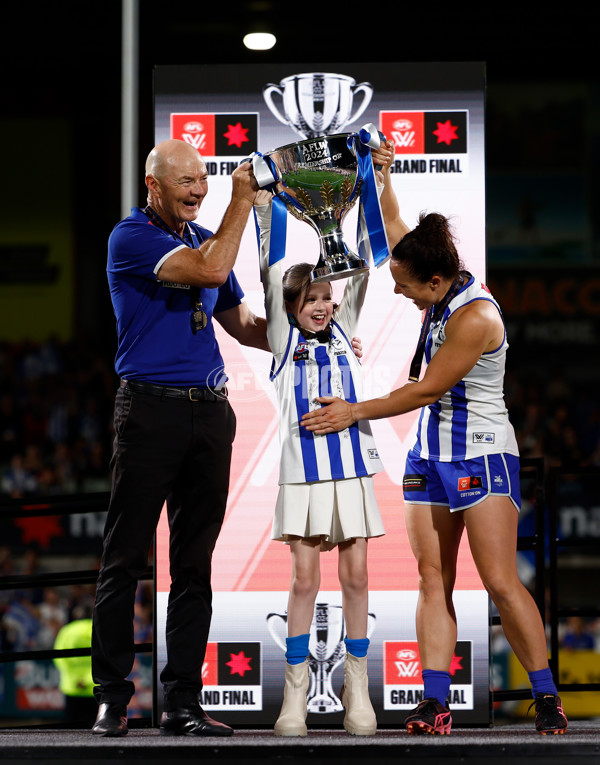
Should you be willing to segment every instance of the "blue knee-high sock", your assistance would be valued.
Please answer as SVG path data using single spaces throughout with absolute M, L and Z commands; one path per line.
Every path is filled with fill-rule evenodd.
M 534 698 L 537 693 L 544 693 L 557 695 L 557 689 L 553 680 L 551 669 L 548 667 L 543 669 L 527 673 L 532 687 L 532 694 Z
M 424 698 L 436 698 L 442 706 L 446 706 L 448 696 L 450 687 L 451 679 L 449 672 L 424 669 L 422 673 L 424 684 Z
M 287 662 L 291 665 L 302 663 L 307 658 L 309 651 L 309 633 L 286 638 L 286 645 L 287 649 L 285 654 Z
M 347 637 L 344 640 L 346 646 L 347 652 L 356 657 L 361 658 L 366 656 L 370 642 L 368 638 L 358 639 L 351 639 Z

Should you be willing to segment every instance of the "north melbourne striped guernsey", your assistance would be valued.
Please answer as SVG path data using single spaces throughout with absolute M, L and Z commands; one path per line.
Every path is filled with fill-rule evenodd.
M 497 349 L 483 354 L 466 376 L 436 402 L 422 409 L 419 420 L 416 443 L 410 452 L 413 456 L 442 462 L 461 461 L 493 453 L 507 453 L 518 456 L 518 448 L 513 427 L 509 420 L 503 394 L 503 387 L 506 353 L 508 344 L 505 332 L 503 341 Z M 486 300 L 492 303 L 502 315 L 499 306 L 485 285 L 471 277 L 449 304 L 441 319 L 430 330 L 425 349 L 425 359 L 428 364 L 444 341 L 446 324 L 451 315 L 460 308 L 476 300 Z
M 331 338 L 328 343 L 305 338 L 300 329 L 289 324 L 282 288 L 282 271 L 279 263 L 269 266 L 270 206 L 256 207 L 261 239 L 260 260 L 268 327 L 267 332 L 273 356 L 271 375 L 277 394 L 280 414 L 279 431 L 281 450 L 279 483 L 301 483 L 367 476 L 382 471 L 383 467 L 372 434 L 369 421 L 361 421 L 340 432 L 326 435 L 316 435 L 299 425 L 302 414 L 322 406 L 314 401 L 319 395 L 333 395 L 352 402 L 363 400 L 361 365 L 352 348 L 350 340 L 354 333 L 366 292 L 368 272 L 347 279 L 343 297 L 331 323 Z

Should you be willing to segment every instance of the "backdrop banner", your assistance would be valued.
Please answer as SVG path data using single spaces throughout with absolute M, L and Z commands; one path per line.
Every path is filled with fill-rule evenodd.
M 209 190 L 197 222 L 215 231 L 231 197 L 231 173 L 242 159 L 319 135 L 354 133 L 370 123 L 396 144 L 396 157 L 392 177 L 404 221 L 414 227 L 422 210 L 451 217 L 464 266 L 484 282 L 486 278 L 484 127 L 485 66 L 481 63 L 301 64 L 293 65 L 158 66 L 154 71 L 155 141 L 179 137 L 200 151 L 209 170 Z M 228 510 L 213 558 L 214 615 L 204 670 L 203 706 L 225 722 L 245 726 L 274 724 L 282 700 L 287 596 L 290 577 L 290 556 L 287 546 L 269 538 L 278 485 L 279 452 L 277 400 L 269 375 L 271 356 L 239 345 L 216 326 L 226 366 L 230 399 L 237 416 Z M 371 423 L 385 471 L 375 476 L 375 487 L 387 534 L 369 542 L 369 673 L 372 698 L 380 725 L 400 725 L 405 715 L 422 697 L 421 669 L 415 631 L 418 573 L 405 531 L 402 490 L 405 455 L 414 441 L 418 412 Z M 395 295 L 388 265 L 373 269 L 357 335 L 362 339 L 365 396 L 379 396 L 406 383 L 421 324 L 421 314 L 411 301 Z M 488 598 L 463 539 L 455 593 L 459 637 L 452 665 L 451 707 L 456 724 L 486 725 L 490 722 Z M 344 630 L 335 551 L 321 554 L 322 577 L 310 639 L 311 688 L 308 725 L 327 727 L 341 725 L 339 694 L 343 676 Z M 264 296 L 259 274 L 255 225 L 250 215 L 235 269 L 251 311 L 264 316 Z M 169 585 L 168 528 L 164 512 L 157 534 L 156 678 L 166 661 L 164 629 Z M 318 262 L 319 246 L 314 230 L 304 222 L 288 215 L 285 257 L 288 265 L 301 261 Z M 347 245 L 356 252 L 358 204 L 347 215 L 343 225 Z M 344 279 L 332 282 L 335 300 L 340 301 Z

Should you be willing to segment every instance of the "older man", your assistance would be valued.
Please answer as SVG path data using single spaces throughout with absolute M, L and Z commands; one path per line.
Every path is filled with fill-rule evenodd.
M 264 319 L 255 317 L 243 300 L 243 293 L 232 271 L 244 230 L 258 190 L 249 162 L 234 170 L 232 198 L 215 234 L 194 223 L 207 190 L 207 167 L 198 152 L 185 142 L 170 139 L 153 148 L 146 163 L 147 207 L 133 209 L 131 215 L 116 226 L 109 239 L 107 272 L 118 332 L 116 371 L 121 379 L 115 402 L 115 442 L 112 460 L 113 480 L 93 619 L 92 668 L 99 711 L 92 732 L 104 736 L 124 736 L 127 732 L 127 705 L 135 689 L 128 677 L 134 661 L 133 610 L 137 581 L 147 565 L 148 555 L 162 508 L 166 501 L 170 531 L 170 571 L 172 580 L 166 624 L 167 662 L 162 672 L 165 711 L 161 719 L 161 734 L 230 736 L 233 729 L 210 718 L 199 706 L 198 693 L 202 686 L 202 670 L 211 617 L 211 558 L 226 509 L 232 444 L 235 432 L 235 415 L 227 399 L 223 361 L 214 332 L 213 318 L 240 343 L 268 350 Z

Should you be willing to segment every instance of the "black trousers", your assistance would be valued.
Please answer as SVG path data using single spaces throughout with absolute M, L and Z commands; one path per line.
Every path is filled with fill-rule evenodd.
M 227 400 L 194 402 L 134 392 L 119 388 L 115 404 L 115 442 L 111 465 L 113 476 L 111 497 L 107 517 L 93 619 L 92 650 L 92 673 L 96 685 L 94 693 L 97 702 L 128 703 L 134 691 L 134 684 L 127 679 L 135 659 L 133 623 L 135 595 L 139 578 L 148 565 L 148 557 L 161 511 L 166 500 L 170 533 L 169 544 L 171 584 L 166 621 L 167 662 L 161 674 L 166 705 L 178 706 L 181 700 L 194 697 L 202 687 L 202 670 L 212 613 L 211 566 L 212 554 L 225 514 L 229 484 L 231 453 L 236 424 L 235 415 Z

